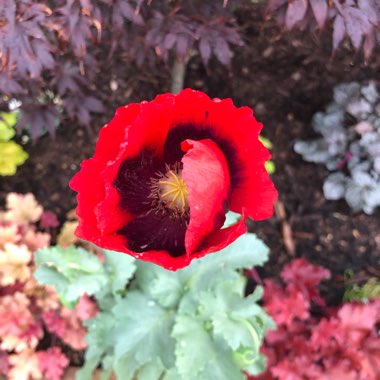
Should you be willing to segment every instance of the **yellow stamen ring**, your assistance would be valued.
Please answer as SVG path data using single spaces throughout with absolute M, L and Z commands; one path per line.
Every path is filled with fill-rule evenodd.
M 188 190 L 186 185 L 184 181 L 181 176 L 181 171 L 175 172 L 173 170 L 169 170 L 158 182 L 159 195 L 161 200 L 165 203 L 168 208 L 176 209 L 182 213 L 188 211 Z

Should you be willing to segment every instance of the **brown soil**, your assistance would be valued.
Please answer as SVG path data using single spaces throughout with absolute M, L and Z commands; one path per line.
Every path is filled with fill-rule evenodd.
M 380 275 L 380 210 L 370 217 L 362 213 L 353 214 L 345 202 L 333 202 L 325 200 L 322 193 L 322 184 L 327 172 L 323 167 L 304 162 L 293 150 L 294 141 L 299 138 L 309 138 L 313 136 L 310 120 L 315 112 L 324 108 L 332 97 L 332 90 L 336 83 L 374 78 L 380 71 L 380 55 L 375 56 L 367 66 L 362 63 L 362 58 L 344 47 L 332 58 L 328 38 L 296 33 L 284 34 L 271 23 L 262 23 L 258 15 L 249 9 L 237 16 L 244 30 L 247 46 L 237 51 L 230 71 L 213 62 L 206 71 L 198 57 L 194 57 L 189 64 L 185 86 L 206 91 L 212 97 L 231 97 L 237 105 L 249 105 L 255 109 L 256 117 L 265 124 L 263 134 L 273 142 L 273 159 L 276 165 L 276 172 L 273 176 L 286 215 L 283 221 L 280 214 L 267 221 L 250 224 L 250 228 L 264 240 L 271 249 L 270 261 L 259 271 L 262 276 L 269 277 L 278 276 L 283 265 L 295 257 L 303 257 L 329 268 L 333 274 L 332 280 L 325 285 L 324 292 L 332 303 L 340 302 L 343 290 L 343 274 L 346 269 L 353 269 L 359 279 Z M 107 111 L 98 119 L 94 119 L 92 130 L 87 130 L 67 121 L 61 125 L 54 141 L 45 136 L 34 145 L 26 145 L 30 158 L 18 171 L 16 177 L 0 178 L 0 199 L 4 200 L 6 193 L 12 191 L 24 193 L 32 192 L 46 209 L 57 213 L 63 223 L 66 212 L 75 207 L 74 193 L 68 188 L 68 183 L 82 160 L 92 155 L 96 138 L 96 132 L 112 115 L 117 106 L 131 102 L 152 99 L 156 93 L 169 91 L 169 68 L 163 64 L 153 68 L 149 67 L 137 68 L 121 62 L 112 62 L 96 85 L 103 98 Z M 115 92 L 110 89 L 110 80 L 115 79 L 119 87 Z M 296 244 L 294 252 L 289 248 L 292 243 Z

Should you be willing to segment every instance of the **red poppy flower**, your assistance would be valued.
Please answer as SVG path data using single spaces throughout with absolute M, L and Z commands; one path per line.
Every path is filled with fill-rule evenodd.
M 246 232 L 245 219 L 249 216 L 256 220 L 271 217 L 277 193 L 264 167 L 264 163 L 270 158 L 270 154 L 257 137 L 263 125 L 256 121 L 250 108 L 246 107 L 236 108 L 230 99 L 211 99 L 203 92 L 186 89 L 177 95 L 169 94 L 158 95 L 153 101 L 127 105 L 118 109 L 112 121 L 101 129 L 94 156 L 81 164 L 81 171 L 75 175 L 70 184 L 72 189 L 77 191 L 79 225 L 76 231 L 77 236 L 90 241 L 101 247 L 129 254 L 137 258 L 155 263 L 168 269 L 175 270 L 188 265 L 191 260 L 222 249 Z M 227 210 L 242 214 L 241 220 L 233 226 L 222 228 Z

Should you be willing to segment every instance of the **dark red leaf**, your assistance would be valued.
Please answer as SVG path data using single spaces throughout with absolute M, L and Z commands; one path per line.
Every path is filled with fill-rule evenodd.
M 336 50 L 339 45 L 345 36 L 346 30 L 345 24 L 343 19 L 342 16 L 338 15 L 335 18 L 333 25 L 333 50 Z
M 142 20 L 141 14 L 137 13 L 135 9 L 130 5 L 128 1 L 124 0 L 119 0 L 117 4 L 120 11 L 125 18 L 138 25 L 143 25 L 144 23 L 143 18 Z
M 164 43 L 164 47 L 168 50 L 170 50 L 174 45 L 176 41 L 177 37 L 174 33 L 169 33 L 165 36 Z
M 347 32 L 355 48 L 357 49 L 360 47 L 362 40 L 365 35 L 371 31 L 372 27 L 368 19 L 359 9 L 352 7 L 346 7 L 343 14 Z
M 286 0 L 269 0 L 268 3 L 266 10 L 266 12 L 273 12 L 277 10 L 281 7 L 288 3 L 288 1 Z
M 287 9 L 285 23 L 286 27 L 290 30 L 299 22 L 303 19 L 305 15 L 307 10 L 308 4 L 307 0 L 294 0 L 290 2 Z
M 204 64 L 207 65 L 211 55 L 211 47 L 207 37 L 203 37 L 202 39 L 201 37 L 199 44 L 199 48 L 200 54 Z
M 368 61 L 376 44 L 375 34 L 373 33 L 369 33 L 371 34 L 367 34 L 364 41 L 363 48 L 365 59 Z
M 328 10 L 328 5 L 326 0 L 310 0 L 310 4 L 314 15 L 320 29 L 324 27 L 326 21 Z
M 225 65 L 229 65 L 231 61 L 232 56 L 232 52 L 228 44 L 225 39 L 224 39 L 220 37 L 216 39 L 216 43 L 214 49 L 214 53 L 217 58 L 221 63 Z

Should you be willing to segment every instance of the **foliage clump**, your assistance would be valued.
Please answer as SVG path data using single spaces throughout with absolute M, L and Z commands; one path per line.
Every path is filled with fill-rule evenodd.
M 35 267 L 34 262 L 34 254 L 38 249 L 47 248 L 50 243 L 51 234 L 39 230 L 42 224 L 44 212 L 32 194 L 23 195 L 11 193 L 7 195 L 5 211 L 0 212 L 0 378 L 2 374 L 9 380 L 34 379 L 59 380 L 69 363 L 69 358 L 61 351 L 62 343 L 76 350 L 83 350 L 86 346 L 84 339 L 85 331 L 82 322 L 86 319 L 93 316 L 96 311 L 95 303 L 84 294 L 74 310 L 70 310 L 62 305 L 54 288 L 38 284 L 32 275 Z M 51 345 L 48 349 L 42 349 L 38 346 L 42 341 Z M 50 332 L 48 336 L 45 331 Z
M 357 300 L 363 302 L 367 301 L 374 298 L 380 298 L 380 279 L 375 277 L 369 278 L 364 284 L 360 285 L 358 283 L 352 282 L 354 280 L 354 276 L 353 272 L 349 270 L 345 272 L 345 286 L 344 301 L 350 301 Z
M 271 280 L 265 280 L 264 306 L 269 315 L 274 319 L 278 327 L 267 334 L 262 351 L 268 358 L 268 368 L 266 372 L 250 379 L 254 380 L 325 379 L 376 380 L 380 378 L 380 339 L 378 328 L 380 321 L 380 298 L 375 298 L 365 303 L 357 302 L 350 302 L 336 308 L 328 308 L 317 288 L 321 280 L 329 278 L 330 274 L 328 270 L 311 264 L 303 259 L 297 259 L 285 266 L 282 272 L 283 285 Z
M 297 141 L 294 147 L 295 151 L 303 156 L 306 161 L 324 164 L 332 172 L 326 179 L 323 186 L 324 196 L 330 200 L 336 200 L 344 198 L 354 211 L 362 211 L 371 215 L 380 204 L 380 97 L 376 82 L 371 82 L 364 84 L 352 82 L 338 85 L 334 90 L 334 101 L 328 105 L 325 112 L 318 112 L 313 119 L 313 129 L 323 137 L 308 141 Z
M 15 113 L 0 112 L 0 176 L 9 176 L 15 174 L 18 166 L 23 164 L 28 157 L 28 155 L 21 146 L 11 139 L 15 136 L 15 131 L 14 127 L 17 121 L 17 117 Z
M 6 106 L 10 99 L 17 98 L 21 103 L 21 116 L 18 129 L 26 129 L 34 140 L 47 131 L 53 136 L 60 121 L 68 118 L 83 125 L 89 126 L 93 117 L 97 114 L 104 112 L 104 83 L 99 83 L 97 78 L 104 79 L 103 72 L 110 72 L 110 64 L 132 62 L 140 65 L 147 63 L 153 65 L 160 61 L 183 63 L 198 53 L 204 64 L 208 65 L 212 58 L 226 66 L 230 66 L 235 48 L 244 46 L 243 27 L 239 26 L 234 17 L 236 10 L 252 5 L 252 1 L 223 0 L 211 1 L 184 0 L 180 1 L 102 0 L 60 0 L 43 2 L 35 0 L 9 0 L 0 2 L 0 94 L 0 105 Z M 342 1 L 320 0 L 270 0 L 259 3 L 267 4 L 267 16 L 272 16 L 288 29 L 296 28 L 312 30 L 325 29 L 328 24 L 333 25 L 333 45 L 334 51 L 347 35 L 357 50 L 362 46 L 367 59 L 379 41 L 380 10 L 375 0 L 346 0 Z M 113 78 L 109 88 L 118 87 Z
M 221 1 L 203 2 L 183 1 L 179 2 L 120 0 L 58 0 L 54 2 L 43 2 L 35 0 L 10 0 L 0 2 L 0 93 L 6 95 L 0 99 L 5 105 L 11 98 L 17 98 L 21 103 L 21 116 L 18 129 L 26 129 L 34 140 L 47 131 L 53 136 L 61 120 L 67 118 L 86 126 L 90 125 L 91 117 L 104 111 L 103 98 L 104 82 L 97 88 L 96 78 L 103 72 L 109 71 L 110 62 L 132 61 L 140 65 L 146 62 L 153 64 L 160 60 L 176 59 L 185 61 L 195 52 L 199 52 L 205 65 L 213 55 L 224 65 L 229 65 L 233 54 L 231 46 L 244 44 L 234 21 L 232 5 Z
M 67 248 L 55 247 L 40 250 L 35 257 L 38 267 L 35 275 L 39 282 L 54 285 L 63 300 L 74 304 L 86 293 L 94 297 L 100 310 L 96 316 L 86 322 L 88 333 L 86 339 L 88 345 L 84 367 L 77 373 L 77 379 L 88 380 L 100 364 L 105 379 L 113 372 L 119 380 L 135 379 L 144 380 L 172 379 L 207 380 L 214 378 L 221 380 L 245 380 L 244 372 L 255 374 L 265 369 L 263 358 L 258 352 L 268 327 L 275 327 L 272 321 L 257 303 L 263 291 L 260 287 L 252 294 L 245 297 L 246 278 L 237 270 L 262 264 L 267 258 L 267 247 L 253 235 L 249 234 L 232 244 L 224 250 L 193 262 L 186 268 L 172 272 L 155 265 L 136 260 L 125 254 L 104 250 L 103 258 L 99 258 L 86 250 L 72 246 Z
M 377 0 L 312 0 L 269 0 L 267 7 L 267 16 L 274 15 L 278 23 L 290 30 L 294 28 L 314 30 L 323 30 L 329 22 L 332 24 L 332 40 L 333 50 L 336 50 L 347 36 L 356 50 L 363 48 L 365 58 L 368 59 L 371 55 L 375 47 L 380 41 L 379 29 L 380 21 L 380 10 Z

